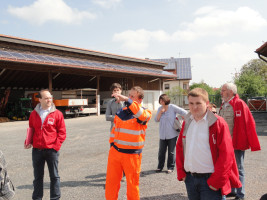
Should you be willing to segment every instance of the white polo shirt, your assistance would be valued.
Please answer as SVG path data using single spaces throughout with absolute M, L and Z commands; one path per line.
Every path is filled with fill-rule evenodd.
M 209 141 L 209 130 L 207 118 L 207 112 L 206 114 L 201 120 L 197 121 L 196 122 L 192 115 L 191 116 L 192 121 L 191 122 L 188 128 L 188 130 L 186 135 L 186 139 L 185 160 L 184 165 L 185 171 L 193 173 L 213 173 L 214 171 L 214 167 L 210 148 Z

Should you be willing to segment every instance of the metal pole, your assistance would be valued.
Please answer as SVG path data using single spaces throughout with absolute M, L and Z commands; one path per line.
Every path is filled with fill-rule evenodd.
M 49 87 L 50 88 L 48 88 L 51 93 L 52 91 L 52 74 L 50 70 L 48 73 L 48 80 L 49 84 L 48 82 Z

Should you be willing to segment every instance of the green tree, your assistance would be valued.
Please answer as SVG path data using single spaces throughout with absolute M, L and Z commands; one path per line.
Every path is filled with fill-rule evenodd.
M 191 85 L 190 86 L 190 90 L 191 90 L 195 88 L 201 88 L 205 89 L 208 93 L 210 95 L 214 95 L 215 93 L 215 92 L 212 87 L 202 81 L 203 82 L 198 83 L 194 83 Z
M 177 104 L 178 106 L 182 105 L 182 95 L 185 94 L 186 94 L 186 90 L 184 90 L 180 87 L 178 86 L 174 86 L 176 87 L 171 88 L 171 90 L 166 91 L 166 93 L 170 98 L 172 103 Z
M 266 83 L 263 79 L 262 76 L 257 75 L 254 71 L 247 71 L 246 73 L 242 73 L 236 80 L 235 78 L 235 83 L 238 87 L 238 93 L 241 94 L 249 94 L 249 96 L 263 96 L 267 94 L 267 90 Z
M 214 90 L 214 88 L 213 88 L 207 84 L 203 81 L 199 83 L 194 83 L 190 86 L 190 90 L 194 89 L 195 88 L 202 88 L 206 90 L 208 92 L 209 96 L 209 101 L 212 103 L 216 104 L 217 107 L 221 105 L 221 101 L 220 90 Z
M 185 89 L 184 91 L 181 87 L 177 86 L 174 86 L 176 87 L 172 87 L 170 90 L 166 91 L 166 93 L 172 100 L 172 98 L 176 98 L 177 96 L 182 95 L 185 93 Z
M 222 102 L 221 96 L 220 91 L 221 93 L 221 88 L 217 90 L 216 90 L 213 96 L 213 102 L 210 95 L 210 97 L 209 97 L 211 102 L 215 104 L 216 104 L 217 107 L 221 107 L 220 106 Z
M 251 72 L 251 71 L 256 75 L 257 75 L 261 76 L 263 80 L 267 81 L 267 63 L 260 59 L 253 59 L 249 61 L 249 62 L 242 66 L 241 70 L 240 71 L 240 75 L 245 74 L 243 73 Z
M 234 77 L 234 81 L 238 88 L 238 93 L 241 94 L 247 94 L 250 96 L 266 96 L 267 94 L 267 63 L 259 59 L 254 59 L 243 65 L 238 76 Z

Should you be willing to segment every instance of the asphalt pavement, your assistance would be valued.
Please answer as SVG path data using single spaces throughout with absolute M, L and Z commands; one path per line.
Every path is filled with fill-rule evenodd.
M 61 179 L 62 200 L 105 200 L 105 181 L 106 169 L 109 147 L 109 142 L 108 144 L 110 123 L 105 121 L 104 115 L 98 116 L 81 117 L 65 120 L 67 129 L 67 138 L 60 151 L 59 166 L 59 172 Z M 186 200 L 187 198 L 185 186 L 183 182 L 178 182 L 176 176 L 176 171 L 170 174 L 166 173 L 166 165 L 163 173 L 154 173 L 157 166 L 158 140 L 158 124 L 153 119 L 149 122 L 147 133 L 145 146 L 143 151 L 142 170 L 140 177 L 140 192 L 141 200 Z M 31 150 L 24 150 L 23 145 L 28 125 L 28 121 L 17 121 L 15 122 L 0 123 L 0 148 L 4 153 L 8 166 L 8 172 L 16 188 L 16 195 L 14 199 L 19 200 L 30 200 L 33 189 L 32 183 L 33 179 L 33 173 L 31 157 Z M 258 200 L 263 194 L 267 193 L 267 113 L 258 113 L 254 114 L 257 125 L 257 130 L 262 150 L 257 152 L 246 151 L 245 158 L 246 186 L 246 200 Z M 45 172 L 44 195 L 44 200 L 49 199 L 49 174 L 46 166 Z M 121 187 L 119 195 L 119 200 L 127 199 L 126 194 L 126 182 L 121 182 Z

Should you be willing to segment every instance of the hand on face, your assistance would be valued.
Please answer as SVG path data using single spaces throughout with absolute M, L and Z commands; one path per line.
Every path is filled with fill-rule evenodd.
M 125 96 L 117 93 L 113 93 L 112 96 L 113 97 L 117 100 L 115 101 L 119 103 L 121 101 L 128 101 L 128 97 Z
M 110 96 L 115 97 L 117 103 L 119 103 L 120 102 L 118 98 L 116 98 L 113 94 L 119 94 L 120 95 L 122 91 L 122 90 L 118 88 L 114 88 L 112 92 L 112 94 L 112 95 Z

